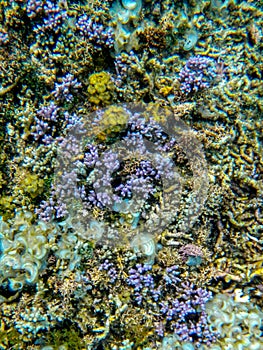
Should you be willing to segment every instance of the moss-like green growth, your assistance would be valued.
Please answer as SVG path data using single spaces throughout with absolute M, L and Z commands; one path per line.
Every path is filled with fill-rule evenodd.
M 58 348 L 63 345 L 66 349 L 70 350 L 72 349 L 77 350 L 81 350 L 85 348 L 83 340 L 79 330 L 78 330 L 73 326 L 71 324 L 70 329 L 56 329 L 50 332 L 47 337 L 46 341 L 46 345 L 51 345 L 54 350 L 60 349 Z
M 4 220 L 5 221 L 9 220 L 13 215 L 15 210 L 16 204 L 13 202 L 15 197 L 6 195 L 7 196 L 2 196 L 0 199 L 0 216 L 2 216 Z
M 6 329 L 4 324 L 2 320 L 1 324 L 0 333 L 0 349 L 11 349 L 18 350 L 23 348 L 23 342 L 22 335 L 15 329 L 14 328 Z

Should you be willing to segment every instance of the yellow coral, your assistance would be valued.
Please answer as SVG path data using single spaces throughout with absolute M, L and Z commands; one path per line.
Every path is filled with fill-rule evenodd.
M 88 96 L 88 101 L 96 105 L 109 105 L 112 98 L 112 93 L 114 89 L 114 86 L 109 73 L 103 71 L 98 73 L 94 73 L 89 77 Z
M 173 87 L 171 86 L 165 86 L 161 88 L 160 88 L 159 92 L 165 97 L 169 95 L 173 89 Z
M 14 197 L 12 196 L 2 196 L 0 199 L 0 214 L 3 218 L 5 220 L 10 219 L 12 216 L 14 212 L 14 210 L 16 206 L 14 202 Z
M 99 140 L 104 141 L 107 137 L 111 137 L 125 129 L 128 121 L 129 116 L 128 115 L 124 108 L 120 106 L 111 106 L 105 110 L 100 123 L 101 130 L 98 134 L 97 136 Z
M 24 180 L 23 185 L 25 192 L 29 194 L 30 197 L 34 198 L 36 197 L 43 192 L 44 184 L 44 180 L 39 178 L 38 177 L 36 174 L 29 174 Z
M 0 190 L 3 186 L 3 185 L 5 182 L 3 178 L 3 175 L 0 171 Z
M 35 198 L 43 192 L 44 188 L 44 180 L 40 178 L 37 174 L 29 172 L 28 170 L 21 169 L 17 169 L 15 179 L 18 185 L 19 191 L 33 199 Z

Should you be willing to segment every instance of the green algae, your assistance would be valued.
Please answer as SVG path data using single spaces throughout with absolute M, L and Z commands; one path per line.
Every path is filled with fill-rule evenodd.
M 62 346 L 66 349 L 72 349 L 81 350 L 85 347 L 85 343 L 82 338 L 81 333 L 73 326 L 75 325 L 71 325 L 68 329 L 56 329 L 50 332 L 48 336 L 45 341 L 46 346 L 52 346 L 52 349 L 57 350 L 59 350 L 61 345 Z

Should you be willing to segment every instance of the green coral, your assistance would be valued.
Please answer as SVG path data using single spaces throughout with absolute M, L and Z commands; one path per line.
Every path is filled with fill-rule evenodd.
M 70 329 L 56 329 L 50 332 L 46 340 L 46 344 L 51 344 L 44 347 L 44 348 L 56 350 L 62 349 L 69 350 L 71 349 L 78 350 L 84 349 L 84 345 L 85 345 L 81 335 L 80 331 L 78 330 L 73 326 L 71 326 Z
M 22 348 L 23 340 L 21 335 L 16 329 L 12 328 L 7 328 L 2 320 L 0 324 L 1 325 L 0 332 L 0 349 L 11 349 L 18 350 Z

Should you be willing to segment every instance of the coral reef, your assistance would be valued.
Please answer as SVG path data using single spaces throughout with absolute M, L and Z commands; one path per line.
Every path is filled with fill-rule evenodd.
M 0 349 L 34 350 L 65 349 L 115 350 L 186 349 L 262 349 L 263 269 L 262 265 L 263 199 L 262 121 L 263 103 L 262 73 L 263 23 L 262 1 L 207 0 L 203 1 L 96 0 L 92 1 L 26 0 L 0 1 L 0 339 Z

